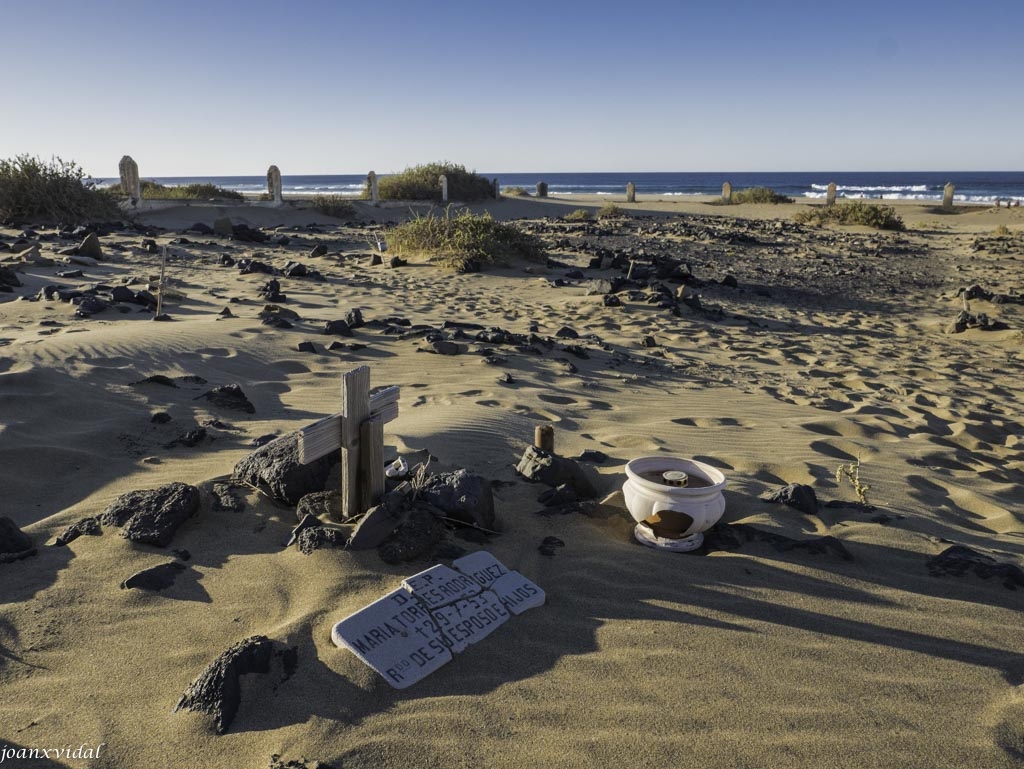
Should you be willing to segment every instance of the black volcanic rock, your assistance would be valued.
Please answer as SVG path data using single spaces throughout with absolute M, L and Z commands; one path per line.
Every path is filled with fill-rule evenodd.
M 304 495 L 312 492 L 323 491 L 331 469 L 340 459 L 340 452 L 334 451 L 308 464 L 299 463 L 298 433 L 289 433 L 259 448 L 237 463 L 232 476 L 237 480 L 255 486 L 266 486 L 273 496 L 291 506 L 295 506 Z
M 0 517 L 0 563 L 9 563 L 35 555 L 37 551 L 30 537 L 20 530 L 10 517 Z
M 158 547 L 166 547 L 181 524 L 198 511 L 200 504 L 200 493 L 196 487 L 179 482 L 174 482 L 153 490 L 137 490 L 121 495 L 100 515 L 100 523 L 121 528 L 121 536 L 135 542 L 154 545 Z

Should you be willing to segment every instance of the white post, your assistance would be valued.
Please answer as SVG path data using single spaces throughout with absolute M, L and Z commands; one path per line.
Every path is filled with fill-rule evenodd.
M 372 205 L 376 206 L 379 205 L 379 193 L 377 176 L 374 171 L 370 171 L 367 176 L 370 192 Z
M 943 209 L 950 210 L 953 208 L 953 201 L 955 189 L 954 185 L 950 182 L 944 186 L 943 202 L 942 205 Z
M 119 168 L 122 190 L 129 197 L 130 206 L 134 208 L 139 206 L 142 200 L 141 185 L 137 163 L 130 156 L 124 155 L 119 163 Z
M 732 186 L 730 182 L 727 181 L 723 183 L 722 192 L 722 201 L 725 203 L 732 203 Z
M 442 202 L 448 202 L 448 181 L 446 175 L 441 175 L 439 178 L 441 189 Z
M 283 195 L 280 171 L 276 165 L 271 165 L 268 170 L 267 175 L 268 192 L 274 205 L 279 206 L 283 205 Z

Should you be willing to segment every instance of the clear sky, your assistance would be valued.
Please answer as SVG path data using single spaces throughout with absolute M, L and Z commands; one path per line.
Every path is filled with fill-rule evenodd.
M 958 0 L 802 0 L 598 1 L 464 0 L 202 0 L 0 0 L 0 57 L 5 75 L 0 86 L 0 159 L 25 154 L 74 160 L 93 177 L 116 177 L 119 157 L 131 154 L 144 176 L 261 175 L 272 162 L 288 174 L 388 173 L 422 163 L 449 160 L 481 172 L 595 171 L 1024 170 L 1024 4 L 1017 0 L 979 4 Z

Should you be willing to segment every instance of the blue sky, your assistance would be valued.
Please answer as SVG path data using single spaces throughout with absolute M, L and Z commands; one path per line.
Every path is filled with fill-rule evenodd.
M 247 2 L 0 0 L 4 84 L 0 91 L 0 159 L 25 154 L 73 160 L 94 177 L 117 177 L 117 161 L 130 153 L 145 176 L 263 174 L 272 162 L 285 174 L 392 172 L 420 163 L 449 160 L 482 172 L 584 171 L 1024 170 L 1024 3 L 975 4 L 892 0 L 731 2 L 596 2 L 516 0 L 512 2 L 251 0 Z

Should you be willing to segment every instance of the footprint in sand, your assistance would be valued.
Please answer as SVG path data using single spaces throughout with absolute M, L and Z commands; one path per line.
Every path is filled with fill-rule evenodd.
M 681 425 L 685 427 L 699 427 L 703 428 L 716 427 L 749 427 L 747 424 L 731 417 L 711 417 L 705 418 L 679 417 L 681 418 L 672 420 L 672 424 Z
M 949 523 L 959 527 L 964 526 L 991 533 L 1001 534 L 1020 533 L 1024 527 L 1024 523 L 1018 515 L 969 489 L 942 481 L 911 475 L 907 479 L 917 496 L 923 500 L 932 500 L 930 507 L 935 514 Z M 937 497 L 945 502 L 942 507 L 935 507 L 934 501 Z
M 578 403 L 578 401 L 572 397 L 552 395 L 541 393 L 537 395 L 538 400 L 547 403 L 559 405 L 566 405 Z
M 513 404 L 510 410 L 519 415 L 531 419 L 556 423 L 561 423 L 566 421 L 564 418 L 552 412 L 541 410 L 535 410 L 528 406 L 521 404 Z
M 194 353 L 205 359 L 208 358 L 231 358 L 237 356 L 237 351 L 233 349 L 221 347 L 208 347 L 206 348 L 199 348 L 194 351 Z
M 308 373 L 312 370 L 302 362 L 294 360 L 278 360 L 272 364 L 275 368 L 286 374 L 301 374 Z

